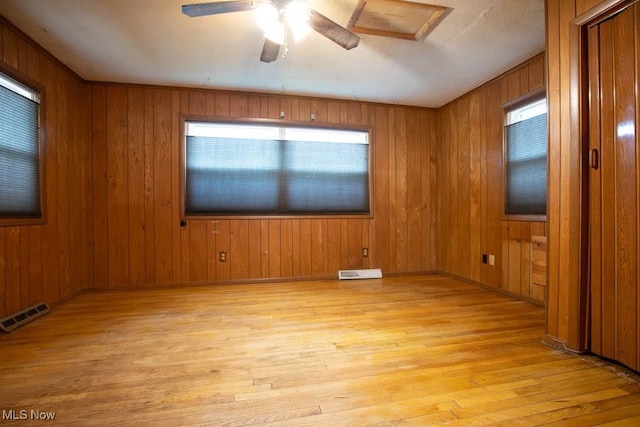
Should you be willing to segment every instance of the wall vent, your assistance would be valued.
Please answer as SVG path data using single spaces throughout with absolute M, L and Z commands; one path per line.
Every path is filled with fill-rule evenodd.
M 359 269 L 357 270 L 339 270 L 338 274 L 339 280 L 365 279 L 383 278 L 381 269 Z
M 42 302 L 25 309 L 17 313 L 11 315 L 0 320 L 0 330 L 7 333 L 35 319 L 44 315 L 50 311 L 49 307 L 46 303 Z

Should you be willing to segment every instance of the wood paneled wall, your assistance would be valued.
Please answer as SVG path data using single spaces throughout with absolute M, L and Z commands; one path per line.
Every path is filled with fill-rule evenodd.
M 528 281 L 532 236 L 546 235 L 544 223 L 502 222 L 499 192 L 502 133 L 501 103 L 544 85 L 544 60 L 541 55 L 508 74 L 437 110 L 340 100 L 208 90 L 84 82 L 5 21 L 0 21 L 0 56 L 4 62 L 43 84 L 46 90 L 47 225 L 0 228 L 0 315 L 11 313 L 41 299 L 53 304 L 86 287 L 115 288 L 264 279 L 334 276 L 339 268 L 382 268 L 386 274 L 440 270 L 533 299 L 541 299 L 541 291 Z M 370 219 L 272 219 L 192 220 L 180 227 L 179 162 L 180 114 L 204 114 L 219 117 L 278 119 L 283 111 L 287 120 L 307 122 L 313 112 L 317 123 L 342 123 L 372 128 L 374 218 Z M 495 254 L 495 267 L 481 264 L 481 253 Z M 219 251 L 227 252 L 227 262 L 218 262 Z M 369 248 L 369 258 L 362 257 L 362 247 Z
M 585 246 L 587 225 L 583 195 L 583 142 L 581 138 L 581 112 L 580 73 L 581 63 L 579 42 L 580 38 L 579 27 L 572 21 L 581 20 L 584 15 L 591 15 L 593 11 L 604 10 L 623 2 L 614 0 L 547 0 L 546 6 L 547 24 L 547 50 L 549 94 L 549 179 L 550 183 L 548 223 L 549 241 L 548 276 L 547 341 L 554 342 L 573 350 L 580 351 L 588 349 L 587 331 L 586 260 L 587 251 Z
M 90 92 L 84 82 L 5 21 L 0 18 L 0 60 L 6 65 L 24 74 L 44 86 L 44 130 L 46 141 L 46 198 L 43 202 L 47 213 L 46 225 L 0 227 L 0 318 L 40 301 L 54 303 L 84 288 L 93 286 L 93 252 L 91 186 L 91 163 L 90 122 L 86 113 L 90 107 Z
M 445 106 L 438 111 L 437 178 L 438 188 L 437 211 L 437 268 L 442 271 L 500 289 L 512 294 L 543 302 L 545 291 L 543 287 L 531 281 L 532 236 L 546 236 L 545 222 L 503 221 L 503 200 L 501 194 L 503 187 L 503 104 L 543 88 L 545 84 L 545 63 L 544 54 L 540 54 L 515 69 Z M 495 265 L 482 264 L 482 253 L 495 255 Z
M 435 110 L 291 96 L 266 95 L 208 90 L 92 84 L 94 246 L 95 286 L 100 288 L 258 279 L 335 276 L 340 268 L 382 268 L 385 273 L 430 271 L 435 268 L 435 216 L 432 208 L 435 204 Z M 278 119 L 283 111 L 287 120 L 309 122 L 312 112 L 316 117 L 315 123 L 341 123 L 372 127 L 374 219 L 243 219 L 189 220 L 184 228 L 180 226 L 179 165 L 180 114 L 194 114 L 221 117 Z M 227 262 L 218 261 L 220 251 L 227 253 Z M 369 248 L 369 258 L 362 257 L 363 247 Z

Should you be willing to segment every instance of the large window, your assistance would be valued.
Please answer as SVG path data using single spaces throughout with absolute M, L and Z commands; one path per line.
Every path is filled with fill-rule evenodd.
M 505 136 L 505 215 L 546 215 L 547 185 L 547 112 L 546 98 L 539 98 L 508 110 L 506 115 Z
M 368 215 L 370 211 L 369 176 L 369 131 L 362 130 L 326 128 L 264 123 L 225 123 L 184 120 L 184 216 L 234 215 Z
M 0 224 L 6 224 L 27 219 L 38 219 L 42 217 L 40 187 L 41 180 L 39 130 L 40 100 L 39 92 L 0 72 Z

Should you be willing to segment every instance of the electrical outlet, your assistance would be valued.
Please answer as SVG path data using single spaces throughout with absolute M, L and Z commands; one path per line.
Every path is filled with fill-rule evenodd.
M 495 265 L 495 256 L 493 255 L 489 255 L 488 259 L 489 263 L 489 265 Z
M 486 254 L 482 254 L 482 262 L 483 264 L 487 264 L 488 262 L 488 255 Z
M 362 256 L 364 257 L 368 257 L 368 248 L 363 248 L 362 251 Z
M 226 262 L 226 252 L 222 251 L 219 254 L 219 261 L 222 262 Z

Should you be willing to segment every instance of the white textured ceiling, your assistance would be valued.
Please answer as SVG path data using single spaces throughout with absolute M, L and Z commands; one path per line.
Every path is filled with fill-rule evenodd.
M 194 18 L 181 14 L 181 4 L 201 2 L 192 0 L 1 0 L 0 14 L 14 24 L 86 80 L 226 89 L 317 96 L 431 107 L 439 107 L 545 49 L 544 0 L 431 0 L 426 3 L 452 8 L 451 12 L 424 41 L 410 41 L 363 35 L 358 47 L 348 52 L 317 33 L 312 33 L 300 43 L 290 45 L 288 56 L 267 64 L 259 61 L 264 38 L 254 20 L 253 11 Z M 311 7 L 345 27 L 358 0 L 310 0 Z

